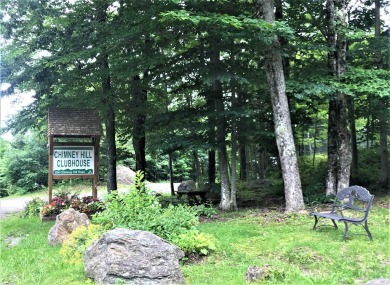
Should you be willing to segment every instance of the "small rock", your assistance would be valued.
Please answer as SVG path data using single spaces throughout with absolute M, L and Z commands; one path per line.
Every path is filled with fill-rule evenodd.
M 4 241 L 9 249 L 10 248 L 17 246 L 25 237 L 20 237 L 10 236 L 6 238 L 5 237 Z
M 70 208 L 58 215 L 57 215 L 55 224 L 50 230 L 48 236 L 48 241 L 50 245 L 57 245 L 62 243 L 68 236 L 71 233 L 79 226 L 89 226 L 90 222 L 86 214 L 78 212 L 71 208 Z
M 117 178 L 117 183 L 119 184 L 128 185 L 132 185 L 136 174 L 135 173 L 135 172 L 128 167 L 121 165 L 119 165 L 116 170 Z
M 261 279 L 267 279 L 269 276 L 269 269 L 268 271 L 269 265 L 265 265 L 261 268 L 257 266 L 250 266 L 247 270 L 245 274 L 245 279 L 250 282 L 254 282 Z

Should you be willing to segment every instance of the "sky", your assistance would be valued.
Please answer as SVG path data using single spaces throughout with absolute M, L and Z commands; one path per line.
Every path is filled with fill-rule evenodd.
M 31 92 L 27 92 L 16 95 L 10 96 L 0 97 L 0 119 L 1 117 L 0 124 L 1 128 L 5 127 L 6 125 L 6 121 L 18 112 L 22 110 L 22 109 L 30 104 L 34 101 L 33 97 L 34 93 L 32 90 Z M 9 133 L 7 133 L 0 136 L 4 138 L 4 139 L 11 140 L 13 136 Z

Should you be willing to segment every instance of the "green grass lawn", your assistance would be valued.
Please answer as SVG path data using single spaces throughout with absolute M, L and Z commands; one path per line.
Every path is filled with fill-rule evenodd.
M 367 236 L 359 235 L 351 235 L 346 242 L 342 241 L 343 225 L 337 231 L 332 227 L 322 227 L 315 231 L 311 230 L 314 219 L 307 214 L 288 215 L 262 209 L 244 210 L 232 213 L 220 213 L 214 221 L 202 223 L 200 227 L 203 232 L 213 234 L 218 240 L 218 251 L 196 263 L 184 263 L 181 268 L 186 280 L 187 284 L 249 284 L 244 277 L 247 268 L 254 265 L 261 267 L 268 265 L 269 279 L 259 281 L 254 284 L 360 284 L 372 279 L 381 278 L 390 278 L 390 239 L 388 197 L 376 200 L 369 217 L 369 226 L 375 241 L 370 242 Z M 50 247 L 47 242 L 47 234 L 54 222 L 42 223 L 38 218 L 22 219 L 15 216 L 1 220 L 0 243 L 0 284 L 92 284 L 93 282 L 85 277 L 83 267 L 66 264 L 59 253 L 60 246 Z M 8 247 L 9 237 L 22 237 L 21 243 L 13 247 Z M 351 226 L 350 233 L 365 232 L 362 227 Z M 323 220 L 323 222 L 331 225 L 331 221 Z

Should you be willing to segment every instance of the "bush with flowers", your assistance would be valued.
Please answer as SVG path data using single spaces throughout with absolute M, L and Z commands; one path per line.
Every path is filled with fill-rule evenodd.
M 104 205 L 98 198 L 94 198 L 91 196 L 80 197 L 77 195 L 70 195 L 65 193 L 54 197 L 51 202 L 42 206 L 40 212 L 41 217 L 45 217 L 57 215 L 66 210 L 70 208 L 85 214 L 90 217 L 94 214 L 100 212 L 104 209 Z

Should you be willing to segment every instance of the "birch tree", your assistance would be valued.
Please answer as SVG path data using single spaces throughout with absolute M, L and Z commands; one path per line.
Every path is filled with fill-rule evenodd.
M 291 212 L 298 211 L 304 209 L 304 205 L 299 172 L 293 135 L 288 102 L 285 90 L 285 79 L 283 71 L 283 67 L 279 40 L 275 35 L 271 43 L 265 51 L 265 69 L 270 90 L 275 128 L 275 135 L 281 164 L 284 183 L 284 187 L 286 204 L 286 211 Z M 273 0 L 255 0 L 258 18 L 259 17 L 272 24 L 275 20 Z

